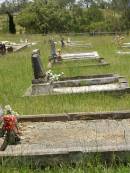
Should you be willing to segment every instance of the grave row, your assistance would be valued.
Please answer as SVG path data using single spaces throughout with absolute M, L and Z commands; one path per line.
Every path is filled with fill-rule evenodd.
M 51 82 L 48 77 L 43 67 L 41 62 L 39 50 L 34 50 L 32 56 L 32 63 L 34 74 L 34 79 L 32 80 L 32 84 L 25 94 L 25 96 L 33 96 L 53 94 L 63 94 L 80 93 L 101 92 L 129 92 L 130 90 L 127 80 L 124 77 L 117 74 L 94 75 L 88 76 L 65 77 L 62 77 L 57 80 L 59 81 L 55 81 Z M 86 60 L 99 60 L 101 59 L 98 53 L 96 52 L 87 52 L 85 53 L 79 53 L 63 54 L 62 57 L 63 61 L 67 61 Z

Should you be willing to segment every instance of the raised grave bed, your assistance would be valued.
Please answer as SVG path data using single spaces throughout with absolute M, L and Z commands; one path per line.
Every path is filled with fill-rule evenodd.
M 79 60 L 88 59 L 99 59 L 100 57 L 98 53 L 99 52 L 94 51 L 92 52 L 78 53 L 72 53 L 62 54 L 62 59 L 65 60 L 78 60 L 81 59 Z
M 122 55 L 130 55 L 130 52 L 126 51 L 117 51 L 117 54 Z
M 42 120 L 37 118 L 42 116 L 37 116 L 33 117 L 33 120 L 23 116 L 19 120 L 22 131 L 21 142 L 22 143 L 15 146 L 11 145 L 8 146 L 5 151 L 0 151 L 0 158 L 2 161 L 6 158 L 15 158 L 19 162 L 23 160 L 30 161 L 28 160 L 34 161 L 34 164 L 44 165 L 48 165 L 59 164 L 64 162 L 68 162 L 73 163 L 79 161 L 84 158 L 89 160 L 89 156 L 94 156 L 100 153 L 101 158 L 105 159 L 104 161 L 112 159 L 115 153 L 115 158 L 117 158 L 121 161 L 130 161 L 130 156 L 129 158 L 130 150 L 130 134 L 129 136 L 130 128 L 130 119 L 121 119 L 120 121 L 112 119 L 108 119 L 107 118 L 103 119 L 107 114 L 109 118 L 110 115 L 117 116 L 122 116 L 130 114 L 130 112 L 116 112 L 112 113 L 99 113 L 98 112 L 97 117 L 101 114 L 102 116 L 102 119 L 98 120 L 95 118 L 95 120 L 87 120 L 87 117 L 92 117 L 92 114 L 86 113 L 74 113 L 67 116 L 72 116 L 71 121 L 67 120 L 63 121 L 53 115 L 48 115 L 52 118 L 47 120 L 44 115 Z M 1 144 L 3 139 L 1 139 L 0 142 Z M 81 119 L 75 118 L 80 117 Z M 86 119 L 84 118 L 86 115 Z M 54 121 L 50 120 L 54 119 Z M 58 116 L 61 117 L 62 115 Z M 96 115 L 96 113 L 93 114 Z
M 100 92 L 110 92 L 114 91 L 129 92 L 129 89 L 128 84 L 124 77 L 122 77 L 116 74 L 107 74 L 105 75 L 100 75 L 84 76 L 68 77 L 62 78 L 58 81 L 54 81 L 53 83 L 43 82 L 44 81 L 34 80 L 32 81 L 32 85 L 26 93 L 25 95 L 28 96 L 42 95 L 51 94 L 62 94 L 81 93 Z
M 98 66 L 105 65 L 109 65 L 109 63 L 108 63 L 103 59 L 105 58 L 101 58 L 98 53 L 99 52 L 94 51 L 94 52 L 79 53 L 70 53 L 64 54 L 62 55 L 62 59 L 64 62 L 64 63 L 68 61 L 78 61 L 83 60 L 81 61 L 85 60 L 89 60 L 96 61 L 96 62 L 94 65 L 93 63 L 86 65 L 88 64 L 84 65 L 78 65 L 80 66 L 84 66 L 82 67 L 87 66 Z

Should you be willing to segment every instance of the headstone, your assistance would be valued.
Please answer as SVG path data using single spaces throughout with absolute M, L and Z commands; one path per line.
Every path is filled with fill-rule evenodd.
M 40 79 L 44 79 L 46 75 L 45 70 L 43 68 L 42 63 L 40 57 L 40 53 L 39 49 L 35 49 L 37 50 L 33 50 L 32 55 L 32 66 L 34 74 L 34 80 L 33 81 L 39 80 Z

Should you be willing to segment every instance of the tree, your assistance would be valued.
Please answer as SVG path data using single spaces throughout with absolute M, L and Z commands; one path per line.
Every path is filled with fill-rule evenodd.
M 9 20 L 9 32 L 12 34 L 16 34 L 16 30 L 14 21 L 13 20 L 13 15 L 9 12 L 7 12 Z
M 1 2 L 0 13 L 6 13 L 7 11 L 11 13 L 19 12 L 20 10 L 26 6 L 29 2 L 29 0 L 5 0 L 2 4 Z

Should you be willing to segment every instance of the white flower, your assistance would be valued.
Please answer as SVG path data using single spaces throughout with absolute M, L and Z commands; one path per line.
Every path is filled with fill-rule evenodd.
M 4 109 L 6 110 L 4 111 L 12 111 L 12 109 L 10 105 L 6 105 Z
M 48 79 L 50 82 L 57 81 L 61 78 L 60 77 L 64 75 L 63 71 L 61 74 L 55 74 L 50 70 L 49 69 L 46 73 L 46 75 L 48 78 Z
M 13 111 L 10 105 L 6 105 L 4 109 L 4 114 L 8 114 L 9 112 L 13 115 L 17 115 L 15 116 L 20 115 L 18 113 Z

